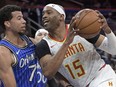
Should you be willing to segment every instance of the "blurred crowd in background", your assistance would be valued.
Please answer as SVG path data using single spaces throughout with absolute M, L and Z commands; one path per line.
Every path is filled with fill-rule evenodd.
M 67 15 L 66 20 L 67 25 L 69 23 L 71 18 L 81 9 L 85 8 L 89 8 L 99 10 L 107 19 L 109 25 L 115 34 L 116 34 L 116 0 L 0 0 L 0 8 L 5 5 L 8 4 L 16 4 L 22 7 L 22 12 L 23 10 L 24 17 L 27 21 L 27 35 L 32 36 L 30 37 L 34 37 L 35 33 L 38 29 L 43 28 L 42 25 L 41 19 L 42 17 L 42 10 L 45 5 L 49 3 L 54 3 L 62 5 L 65 9 L 66 15 Z M 101 54 L 101 55 L 104 60 L 112 66 L 115 71 L 116 69 L 116 56 L 114 55 L 115 56 L 105 53 L 107 52 L 104 52 L 100 50 L 97 51 Z M 0 29 L 1 37 L 2 39 L 2 29 Z M 31 20 L 33 21 L 30 21 Z M 101 32 L 102 34 L 102 31 Z

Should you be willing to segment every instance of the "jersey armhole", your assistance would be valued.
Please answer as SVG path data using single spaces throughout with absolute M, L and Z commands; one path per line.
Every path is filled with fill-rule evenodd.
M 15 66 L 18 62 L 16 57 L 12 52 L 12 57 L 13 61 L 12 66 Z

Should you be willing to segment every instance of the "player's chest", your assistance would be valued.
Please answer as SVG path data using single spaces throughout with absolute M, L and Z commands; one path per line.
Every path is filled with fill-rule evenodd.
M 72 56 L 74 56 L 76 54 L 81 54 L 79 55 L 86 53 L 91 50 L 93 49 L 93 45 L 87 42 L 87 41 L 80 38 L 74 38 L 73 42 L 70 44 L 65 55 L 65 58 Z M 63 42 L 60 42 L 52 41 L 50 42 L 49 43 L 49 47 L 52 54 L 52 55 L 56 54 L 63 44 Z

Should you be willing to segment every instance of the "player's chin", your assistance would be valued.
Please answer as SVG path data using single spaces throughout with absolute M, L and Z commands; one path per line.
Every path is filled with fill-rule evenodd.
M 26 34 L 26 30 L 23 30 L 18 33 L 22 34 Z
M 46 23 L 44 23 L 44 28 L 48 26 L 48 24 Z
M 47 25 L 46 25 L 43 27 L 47 30 L 49 30 L 49 26 Z

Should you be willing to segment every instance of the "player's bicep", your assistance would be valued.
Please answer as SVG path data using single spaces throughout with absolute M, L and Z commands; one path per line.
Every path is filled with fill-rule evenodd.
M 12 61 L 9 55 L 8 51 L 7 51 L 3 49 L 2 50 L 1 52 L 1 46 L 0 48 L 0 68 L 1 72 L 2 72 L 6 73 L 9 68 L 11 67 Z
M 7 50 L 2 47 L 1 46 L 0 48 L 0 78 L 4 84 L 5 86 L 6 87 L 15 87 L 16 85 L 16 84 L 13 71 L 12 68 L 11 64 L 12 66 L 12 60 L 11 56 L 10 51 Z M 11 83 L 12 80 L 12 85 Z M 2 51 L 1 49 L 2 48 Z

